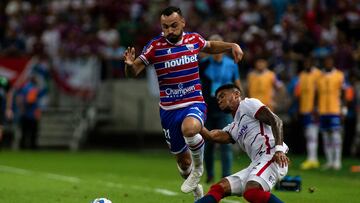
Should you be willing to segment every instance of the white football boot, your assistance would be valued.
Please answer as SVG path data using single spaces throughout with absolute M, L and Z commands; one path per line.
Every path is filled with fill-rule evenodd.
M 194 169 L 187 178 L 184 182 L 181 187 L 181 191 L 185 193 L 188 193 L 195 190 L 197 188 L 201 178 L 203 171 L 203 167 L 199 167 L 199 168 Z
M 194 191 L 193 190 L 194 200 L 195 202 L 201 198 L 202 198 L 204 194 L 203 192 L 203 188 L 201 184 L 198 184 Z

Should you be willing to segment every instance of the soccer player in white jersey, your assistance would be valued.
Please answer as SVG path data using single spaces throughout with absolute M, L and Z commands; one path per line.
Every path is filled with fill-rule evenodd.
M 171 151 L 175 156 L 180 174 L 186 179 L 180 189 L 185 193 L 193 191 L 196 199 L 202 196 L 202 188 L 199 183 L 203 172 L 203 157 L 204 141 L 201 135 L 199 134 L 204 124 L 206 116 L 206 105 L 202 96 L 198 64 L 198 55 L 200 51 L 212 54 L 221 53 L 231 51 L 236 63 L 242 58 L 243 54 L 242 50 L 236 43 L 232 43 L 216 41 L 206 41 L 202 36 L 197 33 L 184 32 L 185 20 L 182 16 L 180 8 L 174 7 L 168 7 L 162 11 L 160 18 L 162 33 L 150 41 L 144 48 L 142 53 L 139 57 L 135 57 L 135 49 L 129 46 L 124 55 L 126 75 L 136 76 L 148 65 L 153 64 L 158 78 L 160 93 L 160 112 L 161 122 L 165 136 L 166 141 Z
M 200 134 L 206 139 L 219 143 L 237 143 L 247 154 L 251 160 L 251 164 L 246 168 L 234 174 L 224 178 L 219 182 L 211 186 L 209 192 L 202 198 L 196 201 L 196 203 L 217 203 L 224 197 L 233 195 L 242 196 L 249 202 L 254 203 L 276 203 L 283 202 L 270 192 L 277 182 L 283 178 L 287 173 L 289 160 L 286 154 L 288 150 L 287 146 L 283 141 L 282 120 L 267 107 L 257 99 L 251 98 L 244 98 L 239 88 L 232 84 L 228 84 L 220 87 L 216 90 L 216 95 L 220 109 L 225 112 L 233 114 L 234 121 L 222 130 L 218 129 L 209 131 L 204 127 Z

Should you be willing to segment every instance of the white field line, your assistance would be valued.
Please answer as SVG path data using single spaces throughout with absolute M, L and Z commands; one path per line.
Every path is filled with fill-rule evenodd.
M 68 176 L 61 175 L 57 174 L 49 173 L 43 173 L 44 176 L 50 179 L 62 181 L 66 182 L 75 183 L 79 183 L 81 181 L 80 178 Z
M 48 173 L 33 171 L 25 169 L 23 169 L 15 167 L 0 165 L 0 171 L 11 173 L 19 175 L 30 176 L 38 174 L 39 175 L 49 179 L 66 182 L 73 183 L 79 183 L 83 181 L 80 178 L 76 177 L 60 175 L 61 174 Z M 167 196 L 174 196 L 181 195 L 177 192 L 175 192 L 167 189 L 159 188 L 153 188 L 135 185 L 126 185 L 126 187 L 142 191 L 153 192 L 161 194 Z M 117 188 L 124 188 L 125 186 L 121 184 L 112 182 L 104 181 L 98 181 L 98 183 L 102 184 L 108 187 Z M 233 203 L 240 203 L 239 201 L 229 200 L 224 199 L 222 202 Z
M 155 190 L 155 192 L 168 196 L 175 196 L 179 195 L 178 193 L 165 189 L 157 188 L 153 189 Z
M 0 165 L 0 171 L 6 172 L 8 173 L 12 173 L 20 175 L 31 175 L 33 172 L 29 170 L 23 169 L 18 168 L 9 166 Z

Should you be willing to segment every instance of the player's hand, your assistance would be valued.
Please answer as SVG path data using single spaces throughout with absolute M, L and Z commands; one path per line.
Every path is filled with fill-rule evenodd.
M 275 153 L 273 157 L 273 159 L 281 168 L 282 166 L 282 168 L 287 166 L 289 162 L 289 158 L 285 155 L 286 154 L 280 151 L 278 151 L 276 152 Z
M 243 52 L 242 50 L 238 44 L 234 43 L 232 47 L 232 52 L 234 59 L 235 63 L 237 63 L 241 60 L 243 56 Z
M 124 54 L 124 61 L 126 65 L 131 66 L 134 64 L 135 58 L 135 48 L 133 47 L 128 47 Z

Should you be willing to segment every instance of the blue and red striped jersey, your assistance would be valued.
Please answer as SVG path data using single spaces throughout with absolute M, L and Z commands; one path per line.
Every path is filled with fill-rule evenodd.
M 153 64 L 157 74 L 160 91 L 160 106 L 166 110 L 181 108 L 194 103 L 204 103 L 199 75 L 198 59 L 198 55 L 201 49 L 206 46 L 206 42 L 204 38 L 197 33 L 183 33 L 182 40 L 175 44 L 170 43 L 165 37 L 161 35 L 151 40 L 144 48 L 139 58 L 147 65 Z

